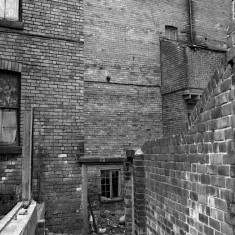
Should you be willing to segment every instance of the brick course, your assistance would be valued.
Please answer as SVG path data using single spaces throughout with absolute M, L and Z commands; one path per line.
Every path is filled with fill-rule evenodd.
M 232 69 L 223 62 L 209 83 L 213 83 L 218 84 L 211 89 L 209 84 L 203 93 L 201 101 L 195 107 L 185 128 L 180 135 L 157 140 L 148 141 L 143 145 L 144 157 L 137 156 L 133 164 L 137 167 L 139 166 L 138 162 L 142 159 L 142 163 L 144 167 L 145 178 L 144 182 L 140 182 L 138 178 L 134 179 L 134 184 L 145 186 L 145 190 L 141 195 L 145 200 L 138 207 L 146 207 L 147 234 L 177 233 L 182 234 L 234 234 L 234 225 L 231 219 L 233 215 L 234 194 L 233 189 L 233 167 L 230 163 L 231 156 L 227 153 L 234 153 L 234 139 L 233 135 L 229 135 L 225 138 L 225 132 L 234 127 L 233 122 L 233 112 L 216 111 L 224 109 L 230 110 L 233 104 L 233 96 L 229 96 L 224 102 L 215 102 L 213 106 L 207 105 L 213 100 L 217 100 L 219 96 L 223 96 L 228 97 L 229 94 L 234 92 L 233 79 L 234 75 L 227 76 L 228 70 Z M 137 218 L 143 214 L 137 211 L 136 207 L 135 218 Z M 138 220 L 135 221 L 137 235 L 138 233 Z
M 148 136 L 152 136 L 155 132 L 162 136 L 160 123 L 161 117 L 161 98 L 159 92 L 159 88 L 141 87 L 136 86 L 132 87 L 128 87 L 121 85 L 104 83 L 100 84 L 92 83 L 86 83 L 85 90 L 85 133 L 85 153 L 87 157 L 118 157 L 125 156 L 125 151 L 130 147 L 136 147 L 144 142 L 144 139 Z
M 161 89 L 163 104 L 163 135 L 168 136 L 176 134 L 181 130 L 181 126 L 187 121 L 189 115 L 195 104 L 192 102 L 188 104 L 184 99 L 184 90 L 190 90 L 192 94 L 196 92 L 200 94 L 207 85 L 209 78 L 213 75 L 214 71 L 226 54 L 221 51 L 203 49 L 201 48 L 192 48 L 186 43 L 163 39 L 160 40 L 161 56 L 161 70 L 162 84 Z M 218 102 L 223 102 L 224 96 L 220 96 Z M 210 88 L 212 85 L 210 82 Z
M 80 169 L 76 163 L 76 155 L 83 150 L 83 117 L 81 112 L 83 108 L 83 55 L 82 8 L 82 1 L 44 1 L 22 1 L 22 20 L 24 24 L 23 29 L 10 29 L 1 27 L 0 44 L 1 42 L 0 57 L 1 65 L 8 63 L 20 65 L 21 72 L 21 112 L 19 116 L 23 117 L 23 112 L 35 107 L 34 132 L 34 191 L 37 195 L 37 173 L 41 171 L 42 199 L 46 204 L 46 227 L 51 231 L 71 231 L 82 228 L 79 199 L 81 195 L 80 187 L 81 181 Z M 1 156 L 1 165 L 8 165 L 0 174 L 0 184 L 18 186 L 21 182 L 21 156 Z M 22 144 L 22 127 L 23 121 L 21 117 L 20 135 Z M 10 65 L 6 70 L 12 70 Z M 60 154 L 66 154 L 61 159 Z
M 71 1 L 51 0 L 34 1 L 22 0 L 22 20 L 24 24 L 23 30 L 0 27 L 0 55 L 0 68 L 21 72 L 21 117 L 23 112 L 35 107 L 34 144 L 34 195 L 38 196 L 37 188 L 39 172 L 42 180 L 42 198 L 47 204 L 46 218 L 48 230 L 62 232 L 82 228 L 80 199 L 81 195 L 81 176 L 76 157 L 84 154 L 84 138 L 86 157 L 110 157 L 123 156 L 126 149 L 141 146 L 147 137 L 151 139 L 162 137 L 162 109 L 160 55 L 160 45 L 159 38 L 165 36 L 165 25 L 178 27 L 178 40 L 190 43 L 189 6 L 187 1 L 177 0 L 169 4 L 169 1 L 141 1 L 127 0 L 116 1 L 100 0 Z M 196 39 L 199 43 L 223 47 L 228 18 L 228 4 L 223 1 L 213 4 L 215 2 L 194 1 L 195 27 Z M 201 132 L 187 138 L 188 144 L 187 150 L 191 154 L 225 151 L 228 147 L 229 153 L 233 151 L 232 133 L 228 119 L 216 120 L 189 130 L 197 129 Z M 21 183 L 21 155 L 13 156 L 1 156 L 0 179 L 2 194 L 7 192 L 5 185 L 10 185 L 12 195 L 15 195 L 15 187 Z M 233 99 L 233 91 L 228 91 L 228 81 L 214 91 L 222 94 L 206 104 L 213 111 L 203 112 L 202 119 L 207 122 L 211 118 L 220 118 L 232 114 L 234 106 L 229 106 L 229 101 Z M 211 156 L 201 154 L 195 158 L 202 164 L 210 159 L 213 163 L 207 171 L 215 174 L 210 179 L 212 186 L 233 187 L 234 180 L 229 178 L 225 180 L 228 164 L 233 161 L 229 154 L 217 160 Z M 174 195 L 167 203 L 177 200 L 177 209 L 181 211 L 188 195 L 186 190 L 181 190 L 179 178 L 185 176 L 181 172 L 184 167 L 188 169 L 190 165 L 181 163 L 183 157 L 179 155 L 175 165 L 170 166 L 160 161 L 159 172 L 164 173 L 164 181 L 169 176 L 177 176 L 177 180 L 172 180 L 172 184 L 176 184 L 178 194 L 184 194 L 181 200 Z M 186 226 L 184 213 L 177 214 L 175 211 L 165 227 L 165 220 L 155 225 L 161 230 L 164 226 L 167 232 L 178 226 L 181 233 L 186 230 L 192 232 L 196 230 L 203 231 L 203 223 L 195 220 L 195 228 Z M 207 174 L 206 168 L 193 162 L 199 171 L 187 176 L 195 183 L 202 179 L 197 174 Z M 217 55 L 210 57 L 204 52 L 199 55 L 195 52 L 195 58 L 210 60 L 210 69 L 218 62 Z M 220 71 L 218 70 L 202 100 L 208 100 L 208 95 L 218 82 Z M 205 230 L 211 231 L 210 224 L 214 229 L 218 228 L 216 217 L 204 226 Z M 192 198 L 205 202 L 205 197 L 192 193 Z M 143 202 L 142 191 L 136 192 L 139 200 Z M 189 188 L 193 187 L 188 180 L 184 180 L 185 187 Z M 221 225 L 222 231 L 230 231 L 226 224 Z M 212 4 L 213 14 L 208 10 L 207 4 Z M 203 183 L 208 183 L 208 177 L 202 176 Z M 226 166 L 217 167 L 221 161 L 226 162 Z M 211 128 L 211 132 L 204 134 L 205 128 Z M 216 139 L 213 145 L 209 143 L 212 138 Z M 170 146 L 170 153 L 174 152 L 174 147 Z M 143 167 L 137 167 L 142 175 Z M 143 212 L 144 208 L 140 206 L 137 210 Z M 138 221 L 142 220 L 144 215 L 140 214 Z M 163 196 L 159 197 L 159 202 L 163 202 Z M 174 159 L 169 153 L 166 158 Z M 213 19 L 223 20 L 221 24 Z M 214 129 L 219 131 L 215 134 L 211 133 Z M 144 228 L 139 228 L 140 233 L 144 232 Z M 206 142 L 202 144 L 201 139 L 205 138 Z M 171 167 L 179 169 L 175 172 Z M 193 79 L 198 76 L 192 74 Z M 23 120 L 21 119 L 21 133 Z M 195 144 L 194 139 L 200 143 Z M 199 105 L 196 112 L 200 111 Z

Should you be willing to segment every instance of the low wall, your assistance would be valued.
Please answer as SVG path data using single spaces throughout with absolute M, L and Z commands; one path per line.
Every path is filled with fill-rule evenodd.
M 187 124 L 179 135 L 164 139 L 147 141 L 142 147 L 143 155 L 136 155 L 133 163 L 134 175 L 134 206 L 135 234 L 155 234 L 159 235 L 166 234 L 199 235 L 235 235 L 235 195 L 234 191 L 235 185 L 235 144 L 234 137 L 235 119 L 234 112 L 235 108 L 234 93 L 235 75 L 230 75 L 234 72 L 226 62 L 222 62 L 222 65 L 216 70 L 202 96 L 202 98 L 197 104 L 193 111 Z
M 32 201 L 28 208 L 26 209 L 23 208 L 23 204 L 24 203 L 20 202 L 0 221 L 0 234 L 3 235 L 10 235 L 8 234 L 15 235 L 31 235 L 35 234 L 35 231 L 37 223 L 37 203 L 33 201 Z

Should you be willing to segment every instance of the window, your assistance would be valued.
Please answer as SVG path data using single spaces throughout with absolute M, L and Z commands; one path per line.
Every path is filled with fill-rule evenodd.
M 0 145 L 18 144 L 18 122 L 19 102 L 19 75 L 16 73 L 10 73 L 2 71 L 0 71 Z
M 120 198 L 120 170 L 114 169 L 110 170 L 101 170 L 101 195 L 103 198 L 110 199 Z
M 0 0 L 0 18 L 13 21 L 19 21 L 19 0 Z
M 165 26 L 165 37 L 172 40 L 177 40 L 178 38 L 178 28 L 173 26 Z

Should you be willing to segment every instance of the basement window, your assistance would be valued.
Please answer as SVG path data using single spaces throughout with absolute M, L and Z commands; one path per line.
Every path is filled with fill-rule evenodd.
M 117 201 L 121 200 L 120 193 L 120 169 L 112 169 L 110 170 L 101 170 L 101 201 Z
M 19 109 L 19 93 L 20 95 L 19 86 L 20 88 L 19 82 L 20 84 L 19 74 L 10 72 L 0 71 L 0 146 L 7 146 L 18 145 L 18 139 L 19 141 L 18 135 L 18 131 Z
M 165 36 L 167 39 L 176 40 L 178 39 L 178 28 L 173 26 L 167 26 L 166 24 L 165 29 Z

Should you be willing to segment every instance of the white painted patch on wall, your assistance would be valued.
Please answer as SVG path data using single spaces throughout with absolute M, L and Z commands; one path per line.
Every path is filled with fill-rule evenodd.
M 67 157 L 67 154 L 58 154 L 59 159 L 60 158 L 64 158 Z

